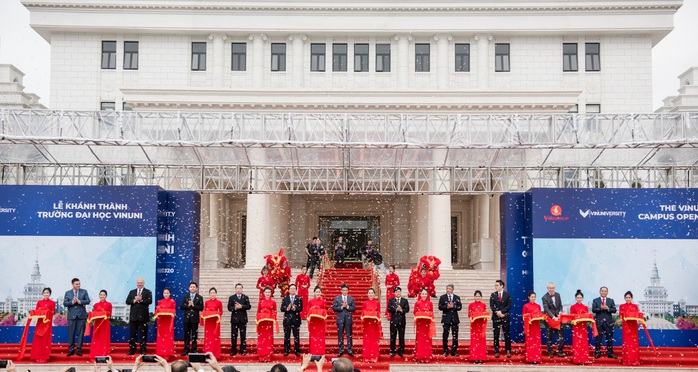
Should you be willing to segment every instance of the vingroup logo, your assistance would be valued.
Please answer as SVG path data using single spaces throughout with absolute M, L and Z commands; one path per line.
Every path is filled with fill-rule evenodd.
M 545 215 L 543 216 L 545 221 L 565 221 L 569 220 L 569 216 L 563 216 L 563 210 L 561 206 L 557 204 L 555 204 L 551 206 L 549 210 L 551 215 Z

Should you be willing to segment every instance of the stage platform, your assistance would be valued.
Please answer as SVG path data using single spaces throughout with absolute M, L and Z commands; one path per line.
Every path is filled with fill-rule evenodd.
M 389 356 L 389 343 L 384 339 L 381 343 L 381 357 L 377 363 L 365 363 L 360 360 L 361 342 L 354 344 L 355 357 L 353 359 L 356 368 L 362 371 L 394 371 L 398 372 L 435 371 L 546 371 L 563 369 L 567 371 L 621 371 L 640 368 L 651 370 L 687 370 L 698 371 L 698 348 L 658 348 L 656 354 L 649 348 L 641 348 L 641 366 L 629 368 L 621 365 L 621 359 L 615 360 L 606 358 L 592 359 L 590 365 L 578 366 L 571 363 L 571 350 L 568 346 L 565 351 L 569 357 L 549 359 L 544 351 L 542 363 L 535 365 L 524 363 L 524 344 L 514 344 L 512 358 L 508 359 L 503 356 L 495 360 L 491 342 L 488 346 L 488 361 L 484 364 L 474 364 L 468 361 L 468 343 L 460 343 L 460 357 L 443 357 L 441 343 L 434 342 L 434 358 L 430 364 L 416 363 L 412 357 L 414 342 L 408 342 L 404 358 Z M 270 363 L 258 363 L 256 353 L 256 340 L 249 340 L 247 356 L 229 356 L 230 344 L 224 342 L 220 363 L 228 365 L 233 365 L 241 371 L 258 372 L 266 372 L 273 364 L 282 363 L 288 367 L 290 371 L 295 371 L 300 364 L 300 358 L 293 355 L 283 357 L 283 343 L 275 339 L 275 352 Z M 75 366 L 78 371 L 94 371 L 89 355 L 89 345 L 85 345 L 82 357 L 66 356 L 67 344 L 56 344 L 52 349 L 51 360 L 44 364 L 31 363 L 28 359 L 29 349 L 24 360 L 17 362 L 19 371 L 29 370 L 33 372 L 56 371 L 63 366 Z M 112 357 L 119 368 L 131 368 L 135 357 L 127 356 L 128 344 L 112 344 Z M 18 344 L 0 344 L 0 359 L 16 361 Z M 332 359 L 337 357 L 337 346 L 335 341 L 328 343 L 328 358 Z M 158 367 L 148 365 L 140 371 L 157 371 Z M 307 341 L 302 344 L 302 352 L 307 352 Z M 183 347 L 181 343 L 177 343 L 176 350 L 181 351 Z M 622 354 L 619 347 L 616 353 L 622 359 Z M 329 362 L 324 370 L 330 370 Z M 154 352 L 154 346 L 149 349 L 150 353 Z M 590 347 L 590 356 L 594 352 Z M 170 361 L 182 358 L 178 356 Z

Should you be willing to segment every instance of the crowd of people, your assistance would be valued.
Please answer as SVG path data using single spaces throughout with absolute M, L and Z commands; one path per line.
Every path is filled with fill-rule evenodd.
M 430 291 L 423 287 L 412 304 L 403 294 L 399 277 L 391 264 L 385 277 L 386 294 L 385 313 L 373 287 L 367 290 L 367 300 L 358 306 L 347 284 L 341 284 L 341 294 L 331 299 L 324 298 L 322 287 L 315 286 L 310 297 L 312 267 L 309 276 L 305 266 L 279 303 L 273 296 L 273 286 L 265 280 L 266 266 L 257 284 L 260 294 L 255 316 L 257 339 L 257 354 L 260 361 L 269 362 L 273 353 L 274 332 L 280 332 L 276 306 L 283 313 L 284 355 L 301 355 L 299 331 L 303 320 L 307 321 L 310 355 L 326 356 L 326 338 L 328 311 L 335 312 L 338 337 L 338 357 L 355 357 L 353 345 L 353 320 L 362 321 L 362 360 L 369 363 L 378 361 L 383 317 L 390 323 L 390 357 L 404 357 L 407 314 L 412 311 L 415 323 L 414 361 L 426 364 L 432 360 L 432 340 L 436 335 L 435 311 L 441 311 L 443 357 L 459 357 L 459 313 L 463 308 L 462 300 L 454 291 L 454 284 L 448 284 L 434 308 Z M 570 314 L 563 314 L 562 300 L 553 283 L 549 283 L 542 299 L 542 308 L 536 301 L 536 293 L 531 291 L 523 308 L 525 343 L 525 361 L 532 363 L 541 363 L 541 321 L 546 321 L 547 349 L 549 357 L 566 358 L 561 323 L 571 323 L 573 336 L 573 363 L 588 364 L 588 325 L 592 325 L 596 336 L 595 357 L 600 358 L 602 337 L 606 338 L 606 353 L 609 358 L 616 358 L 613 347 L 613 315 L 619 310 L 623 325 L 623 365 L 639 365 L 638 324 L 641 316 L 630 292 L 625 293 L 625 303 L 617 309 L 605 286 L 600 288 L 600 296 L 593 300 L 591 312 L 583 303 L 584 295 L 580 290 L 575 295 L 576 303 L 570 307 Z M 468 360 L 483 364 L 487 359 L 485 334 L 488 320 L 492 322 L 494 334 L 494 358 L 501 356 L 500 339 L 504 339 L 504 354 L 511 359 L 510 316 L 512 300 L 502 280 L 496 280 L 487 305 L 483 300 L 482 291 L 475 291 L 467 309 L 470 322 L 470 343 Z M 88 314 L 86 307 L 91 301 L 88 292 L 80 287 L 80 280 L 74 277 L 71 289 L 64 294 L 64 305 L 67 309 L 69 344 L 67 355 L 82 355 L 84 331 L 92 324 L 90 358 L 109 354 L 111 305 L 107 300 L 107 290 L 100 291 L 99 300 Z M 207 300 L 200 294 L 197 282 L 191 282 L 178 307 L 183 313 L 184 345 L 181 356 L 199 352 L 198 329 L 201 324 L 204 328 L 203 352 L 210 354 L 212 361 L 221 358 L 221 341 L 220 328 L 224 308 L 215 288 L 209 288 Z M 153 303 L 153 295 L 142 278 L 137 278 L 135 288 L 129 292 L 126 302 L 130 307 L 129 355 L 147 353 L 148 306 Z M 39 363 L 48 361 L 51 348 L 52 320 L 56 305 L 50 300 L 51 288 L 44 288 L 43 297 L 29 317 L 38 319 L 31 350 L 31 359 Z M 246 355 L 248 313 L 252 308 L 250 299 L 243 291 L 243 285 L 237 282 L 234 294 L 228 298 L 227 309 L 230 313 L 231 333 L 231 355 Z M 155 353 L 166 361 L 175 356 L 173 328 L 177 305 L 169 288 L 165 288 L 156 306 L 157 335 Z M 26 339 L 22 339 L 20 356 L 24 354 Z M 339 254 L 342 249 L 340 240 L 334 253 Z M 354 315 L 358 307 L 362 310 L 359 316 Z M 341 254 L 337 262 L 341 264 Z

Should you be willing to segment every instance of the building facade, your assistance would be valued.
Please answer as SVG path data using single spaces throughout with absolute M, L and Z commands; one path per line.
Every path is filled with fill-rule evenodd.
M 568 169 L 546 164 L 547 155 L 509 146 L 508 152 L 484 148 L 502 139 L 518 141 L 509 129 L 483 141 L 476 151 L 449 162 L 449 148 L 415 149 L 397 140 L 346 147 L 333 141 L 335 132 L 349 133 L 347 123 L 361 122 L 364 134 L 375 125 L 394 124 L 394 133 L 406 133 L 404 122 L 426 127 L 434 120 L 478 122 L 484 132 L 504 114 L 506 125 L 515 125 L 518 115 L 567 115 L 577 127 L 577 114 L 651 113 L 651 48 L 673 28 L 673 15 L 683 2 L 674 0 L 588 1 L 457 1 L 429 3 L 418 1 L 362 1 L 341 2 L 301 1 L 126 1 L 115 4 L 103 1 L 24 0 L 34 29 L 51 43 L 51 109 L 100 111 L 100 126 L 137 125 L 146 113 L 201 113 L 196 120 L 215 120 L 230 112 L 238 118 L 254 117 L 251 127 L 260 128 L 271 123 L 286 128 L 337 128 L 285 148 L 283 135 L 273 143 L 281 149 L 205 153 L 205 148 L 174 153 L 162 164 L 165 173 L 201 161 L 229 167 L 194 178 L 203 194 L 202 267 L 261 267 L 264 255 L 285 247 L 293 265 L 305 263 L 303 248 L 312 236 L 320 236 L 328 247 L 341 235 L 354 251 L 370 238 L 378 244 L 387 262 L 407 266 L 426 254 L 440 256 L 443 268 L 490 269 L 499 268 L 499 192 L 564 184 L 566 177 L 580 177 L 578 169 L 589 161 L 571 153 L 560 157 L 573 165 Z M 490 169 L 494 161 L 520 169 L 537 168 L 536 182 L 501 182 L 477 173 L 477 168 Z M 359 186 L 346 193 L 347 186 L 380 178 L 382 183 L 398 183 L 409 174 L 411 186 L 423 181 L 427 186 L 393 191 Z M 243 163 L 259 166 L 244 177 L 245 189 L 224 186 Z M 126 169 L 139 169 L 136 161 L 107 150 L 100 163 L 120 163 Z M 285 172 L 306 177 L 292 188 L 274 182 Z M 461 166 L 476 170 L 458 178 L 470 186 L 463 189 L 453 175 Z M 137 113 L 133 122 L 123 113 L 110 120 L 111 110 Z M 585 120 L 579 124 L 596 131 L 597 121 Z M 185 183 L 173 182 L 160 186 L 193 188 Z M 129 175 L 105 183 L 118 184 Z M 619 182 L 629 188 L 631 179 Z M 590 185 L 600 185 L 600 175 Z

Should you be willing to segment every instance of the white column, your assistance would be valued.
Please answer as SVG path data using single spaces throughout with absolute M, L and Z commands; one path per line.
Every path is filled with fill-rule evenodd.
M 470 263 L 475 269 L 488 270 L 495 268 L 495 248 L 494 241 L 491 236 L 491 205 L 497 203 L 497 199 L 493 198 L 488 195 L 478 195 L 474 201 L 474 214 L 476 234 L 476 239 L 470 248 Z
M 399 36 L 395 36 L 395 40 L 397 41 L 397 69 L 398 89 L 408 89 L 409 65 L 409 43 L 412 39 L 412 37 L 408 35 L 401 35 Z
M 449 35 L 441 35 L 433 37 L 437 42 L 436 64 L 438 78 L 437 80 L 439 89 L 448 89 L 449 87 L 448 50 L 449 42 L 453 38 Z
M 489 43 L 494 38 L 490 35 L 476 35 L 475 39 L 477 42 L 477 84 L 478 88 L 483 89 L 489 88 L 489 62 L 490 58 Z
M 290 219 L 289 200 L 287 195 L 271 194 L 248 194 L 247 201 L 247 217 L 246 268 L 261 268 L 264 263 L 264 255 L 277 253 L 282 246 L 287 257 L 291 256 L 289 244 L 290 244 L 289 223 Z
M 225 80 L 224 65 L 225 67 L 225 57 L 224 48 L 225 50 L 224 42 L 227 38 L 227 35 L 215 34 L 209 35 L 209 39 L 212 40 L 213 47 L 212 60 L 212 86 L 219 88 L 224 86 Z
M 452 269 L 451 254 L 451 201 L 449 195 L 427 195 L 428 234 L 428 254 L 438 257 L 441 261 L 440 269 Z
M 302 88 L 304 85 L 304 43 L 308 38 L 304 35 L 293 35 L 288 39 L 292 41 L 292 80 L 294 88 Z
M 262 88 L 264 85 L 264 41 L 267 39 L 265 35 L 261 34 L 256 34 L 254 35 L 250 35 L 249 39 L 252 41 L 252 68 L 253 88 Z

